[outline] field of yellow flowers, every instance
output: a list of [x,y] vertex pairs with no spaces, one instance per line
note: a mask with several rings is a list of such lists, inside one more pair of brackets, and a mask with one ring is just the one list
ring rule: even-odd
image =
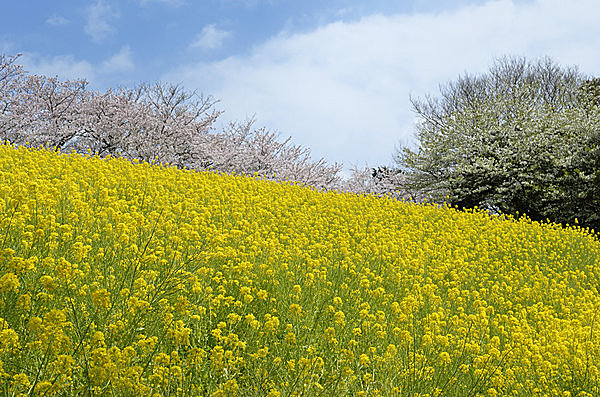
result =
[[0,395],[189,396],[502,396],[600,396],[600,241],[586,230],[492,216],[476,211],[467,213],[431,205],[416,205],[385,198],[317,191],[295,185],[111,159],[2,145],[0,149]]

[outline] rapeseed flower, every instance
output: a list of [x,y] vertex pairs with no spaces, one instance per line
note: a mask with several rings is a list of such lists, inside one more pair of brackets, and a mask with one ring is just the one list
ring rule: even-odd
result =
[[246,176],[179,170],[169,167],[3,145],[0,152],[0,389],[10,394],[69,395],[284,395],[463,395],[465,389],[480,395],[600,395],[600,333],[596,332],[600,307],[600,244],[596,235],[577,226],[566,227],[492,216],[477,210],[465,211],[362,195],[322,192],[289,183],[269,182]]

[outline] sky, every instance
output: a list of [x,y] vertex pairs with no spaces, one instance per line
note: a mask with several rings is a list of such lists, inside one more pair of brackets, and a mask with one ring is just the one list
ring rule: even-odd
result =
[[394,152],[402,146],[415,147],[418,143],[414,137],[416,118],[409,99],[438,94],[439,86],[466,74],[484,73],[497,58],[504,56],[524,56],[532,60],[548,56],[561,66],[576,66],[586,75],[600,77],[600,0],[330,0],[54,0],[5,1],[0,18],[0,53],[8,55],[22,54],[19,61],[28,72],[67,79],[87,79],[91,90],[104,91],[112,87],[132,87],[141,82],[167,82],[218,99],[217,108],[224,111],[218,123],[219,128],[230,122],[254,118],[257,126],[280,132],[282,139],[291,136],[293,143],[310,148],[314,158],[343,164],[345,170],[355,167],[393,165]]

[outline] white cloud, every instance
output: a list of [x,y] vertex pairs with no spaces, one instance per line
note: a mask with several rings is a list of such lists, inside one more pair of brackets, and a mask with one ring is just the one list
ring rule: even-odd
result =
[[121,50],[100,63],[93,64],[85,60],[79,59],[72,55],[61,55],[48,58],[35,53],[24,52],[18,61],[28,73],[52,77],[57,76],[62,80],[79,80],[83,79],[89,82],[90,89],[95,90],[103,90],[107,80],[114,81],[110,76],[116,74],[118,75],[135,70],[135,65],[132,59],[132,52],[129,46],[123,46]]
[[113,73],[129,71],[136,69],[134,63],[132,59],[132,52],[129,46],[124,46],[120,51],[106,60],[102,64],[102,71],[106,73]]
[[204,26],[200,34],[198,34],[193,42],[190,46],[190,48],[199,48],[205,50],[213,49],[217,48],[221,46],[225,40],[231,36],[231,32],[223,30],[217,29],[213,23],[208,25]]
[[46,23],[52,26],[53,26],[57,27],[66,25],[70,22],[68,20],[61,16],[56,14],[53,14],[53,15],[46,19]]
[[114,11],[111,7],[107,5],[101,0],[87,8],[87,22],[84,29],[85,33],[91,36],[93,42],[99,43],[114,33],[115,31],[114,27],[110,24],[110,20],[118,17],[118,13]]
[[236,56],[214,62],[204,62],[182,66],[166,77],[219,98],[227,119],[241,119],[254,112],[259,123],[293,136],[294,142],[310,147],[315,156],[343,162],[347,167],[366,160],[372,166],[388,163],[397,143],[410,143],[415,115],[410,111],[409,94],[421,96],[428,92],[435,94],[439,84],[454,79],[466,71],[473,73],[485,72],[495,57],[506,55],[523,55],[533,58],[548,55],[562,65],[579,65],[584,72],[600,75],[600,58],[596,57],[600,44],[600,26],[597,22],[600,6],[596,0],[573,0],[567,4],[560,0],[538,0],[520,4],[509,0],[497,0],[474,6],[468,6],[441,13],[385,16],[373,15],[351,23],[332,23],[308,33],[291,35],[281,34],[253,49],[248,55]]
[[44,75],[48,77],[58,76],[62,80],[75,80],[84,79],[88,81],[92,81],[97,77],[93,67],[89,62],[82,60],[78,60],[70,55],[57,56],[50,58],[42,58],[30,53],[24,53],[18,62],[23,65],[24,69],[33,74]]

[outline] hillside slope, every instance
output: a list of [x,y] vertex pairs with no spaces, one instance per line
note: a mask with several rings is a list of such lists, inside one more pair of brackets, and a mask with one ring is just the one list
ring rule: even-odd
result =
[[194,172],[124,161],[4,146],[0,146],[0,390],[6,395],[30,394],[61,395],[267,395],[271,396],[314,395],[472,395],[600,395],[600,316],[600,242],[582,230],[515,220],[366,196],[319,192],[306,188],[245,177]]

